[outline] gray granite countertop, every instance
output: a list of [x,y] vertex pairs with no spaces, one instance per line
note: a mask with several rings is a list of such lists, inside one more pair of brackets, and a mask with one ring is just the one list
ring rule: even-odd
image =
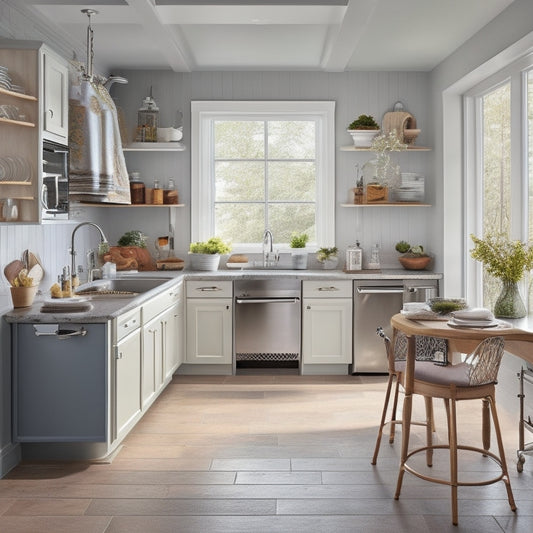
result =
[[442,274],[428,271],[408,271],[401,269],[394,269],[378,271],[367,271],[360,273],[348,273],[338,270],[295,270],[253,269],[249,270],[221,269],[213,272],[203,271],[171,271],[143,272],[132,274],[121,274],[120,277],[154,277],[169,278],[169,281],[156,288],[133,297],[122,297],[96,298],[91,300],[92,309],[82,312],[48,313],[41,312],[41,305],[50,298],[46,295],[38,295],[30,308],[12,309],[9,293],[0,294],[0,307],[3,311],[4,317],[8,322],[15,323],[104,323],[144,303],[159,293],[169,288],[176,281],[189,279],[202,281],[225,280],[277,278],[294,278],[304,280],[363,280],[442,279]]

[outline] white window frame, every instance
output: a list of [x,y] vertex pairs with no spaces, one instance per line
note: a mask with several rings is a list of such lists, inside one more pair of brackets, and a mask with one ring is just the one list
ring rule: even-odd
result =
[[[511,83],[511,211],[513,215],[511,222],[511,237],[526,242],[528,238],[528,170],[527,107],[527,71],[533,69],[533,54],[529,54],[472,87],[464,96],[465,180],[464,186],[465,208],[464,216],[466,232],[466,250],[471,249],[473,245],[469,234],[481,235],[483,207],[481,200],[482,181],[481,124],[481,97],[505,83]],[[482,265],[468,255],[466,265],[466,276],[467,300],[475,305],[483,305]]]
[[[191,242],[202,241],[212,237],[214,192],[214,185],[211,178],[214,174],[213,162],[208,155],[213,153],[213,120],[235,120],[239,118],[262,120],[282,120],[295,119],[316,121],[316,230],[317,246],[335,246],[335,102],[331,101],[191,101]],[[248,248],[261,247],[259,243]]]

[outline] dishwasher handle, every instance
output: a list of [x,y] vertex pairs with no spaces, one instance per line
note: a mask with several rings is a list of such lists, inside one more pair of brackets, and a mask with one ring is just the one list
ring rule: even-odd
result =
[[34,326],[34,335],[39,337],[40,336],[55,336],[59,339],[62,340],[74,337],[87,335],[87,330],[83,327],[77,330],[71,329],[57,329],[54,331],[41,331]]
[[403,294],[403,287],[390,286],[392,287],[381,287],[375,286],[377,287],[357,287],[357,292],[360,294]]
[[275,303],[292,303],[290,304],[298,303],[300,299],[298,297],[286,298],[270,298],[267,297],[263,298],[236,298],[236,304],[252,304]]

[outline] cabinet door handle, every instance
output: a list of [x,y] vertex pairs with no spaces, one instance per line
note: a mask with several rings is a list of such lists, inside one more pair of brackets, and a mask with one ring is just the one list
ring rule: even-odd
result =
[[48,113],[50,114],[50,118],[52,119],[54,115],[54,113],[52,109],[48,109]]
[[208,287],[200,287],[195,290],[197,290],[203,292],[210,292],[219,291],[223,290],[219,287],[215,286],[212,286]]
[[309,310],[311,309],[311,306],[309,305],[307,305],[306,309]]
[[334,286],[330,286],[328,287],[320,287],[319,286],[318,291],[339,291],[340,289]]

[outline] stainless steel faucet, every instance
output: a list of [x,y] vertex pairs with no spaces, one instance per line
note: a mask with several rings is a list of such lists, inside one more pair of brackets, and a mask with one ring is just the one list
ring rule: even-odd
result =
[[263,236],[263,267],[269,267],[272,260],[273,250],[273,236],[270,230],[266,229]]
[[102,229],[96,224],[92,222],[82,222],[76,226],[72,232],[71,239],[71,246],[70,250],[71,258],[71,271],[72,281],[77,276],[76,263],[75,259],[76,253],[74,244],[75,242],[75,235],[78,229],[83,226],[88,225],[95,227],[99,231],[100,235],[100,240],[101,244],[108,243],[108,241]]

